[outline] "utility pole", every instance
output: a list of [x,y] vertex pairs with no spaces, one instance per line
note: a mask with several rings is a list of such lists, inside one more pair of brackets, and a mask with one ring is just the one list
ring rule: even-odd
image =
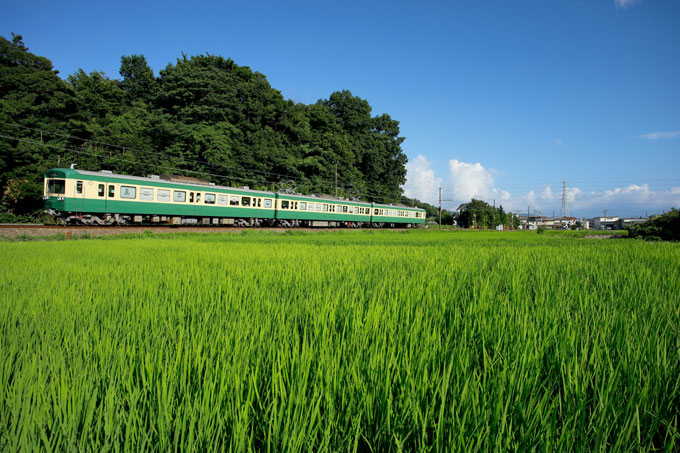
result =
[[495,198],[493,201],[493,228],[495,231],[496,227],[496,213],[495,202]]
[[607,211],[605,208],[604,213],[604,228],[602,229],[606,229],[607,221]]
[[439,229],[441,229],[441,214],[442,210],[441,205],[441,193],[442,189],[443,188],[439,187]]

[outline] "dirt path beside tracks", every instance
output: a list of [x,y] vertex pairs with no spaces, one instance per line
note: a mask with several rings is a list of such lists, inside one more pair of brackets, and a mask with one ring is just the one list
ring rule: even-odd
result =
[[[92,237],[110,235],[117,235],[135,233],[143,233],[148,230],[155,234],[182,233],[212,233],[235,234],[245,231],[269,231],[283,233],[289,229],[283,228],[255,227],[251,228],[234,227],[192,226],[171,227],[167,226],[116,226],[102,227],[80,226],[63,226],[28,224],[0,224],[0,237],[15,239],[22,237],[41,237],[68,236],[75,238],[86,236]],[[293,231],[332,231],[339,229],[323,228],[294,228]]]

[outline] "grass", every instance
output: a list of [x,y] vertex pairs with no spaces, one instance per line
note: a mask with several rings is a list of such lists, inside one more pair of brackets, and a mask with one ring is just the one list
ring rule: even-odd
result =
[[371,232],[349,231],[340,233],[205,235],[53,242],[1,242],[0,257],[6,264],[0,272],[0,446],[1,450],[207,450],[328,451],[651,450],[678,451],[680,435],[680,245],[621,240],[598,241],[532,233]]

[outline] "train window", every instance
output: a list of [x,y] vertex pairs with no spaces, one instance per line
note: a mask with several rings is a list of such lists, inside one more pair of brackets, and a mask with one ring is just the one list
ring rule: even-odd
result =
[[348,207],[346,206],[342,206],[342,211],[343,213],[347,213],[348,211]]
[[264,202],[264,207],[267,208],[271,208],[272,206],[272,200],[270,199],[265,199]]
[[378,215],[378,209],[374,209],[374,215]]
[[108,197],[111,198],[115,197],[115,186],[113,185],[109,185],[108,188]]
[[136,188],[131,186],[121,186],[121,190],[120,195],[121,198],[130,199],[135,199],[136,197]]
[[204,203],[207,204],[215,204],[216,197],[215,194],[207,193],[205,195]]
[[150,188],[140,188],[140,200],[153,201],[154,197],[154,189]]
[[315,206],[315,210],[318,211],[316,212],[321,211],[321,203],[316,203]]
[[239,206],[240,202],[240,198],[239,196],[231,195],[230,198],[230,205],[233,206]]
[[105,185],[103,184],[99,184],[98,187],[98,195],[99,197],[103,197],[105,194]]
[[289,201],[287,200],[282,200],[281,203],[281,209],[288,209],[289,207]]
[[258,201],[257,205],[258,209],[260,207],[262,207],[262,200],[263,199],[259,198],[258,198],[257,202]]
[[162,189],[158,189],[157,194],[157,201],[165,202],[169,202],[170,200],[170,191],[168,190]]
[[192,203],[194,202],[194,194],[195,193],[191,192],[189,194],[189,202]]
[[197,203],[200,202],[201,198],[201,193],[197,193],[196,196],[196,201]]
[[323,212],[327,212],[328,210],[328,206],[329,208],[328,204],[323,204],[322,206],[322,210]]
[[217,204],[220,205],[227,205],[228,201],[228,196],[226,195],[218,195],[217,198]]
[[300,209],[304,211],[305,210],[307,210],[307,203],[305,202],[300,202]]
[[185,202],[186,200],[186,192],[184,191],[174,191],[173,196],[173,201],[178,202]]
[[48,193],[63,194],[65,193],[65,180],[61,179],[52,179],[48,181]]
[[298,208],[298,202],[294,202],[295,206],[296,211]]
[[308,211],[314,211],[314,203],[308,203]]
[[77,181],[76,186],[76,193],[78,194],[82,194],[83,192],[83,182],[81,181]]
[[242,206],[250,206],[251,199],[249,198],[251,197],[242,197]]

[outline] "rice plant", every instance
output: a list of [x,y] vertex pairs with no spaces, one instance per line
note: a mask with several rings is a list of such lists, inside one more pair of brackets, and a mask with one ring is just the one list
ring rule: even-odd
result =
[[513,233],[377,232],[348,231],[344,233],[209,235],[0,244],[0,385],[0,448],[4,451],[207,451],[509,451],[679,450],[680,436],[680,245],[626,240],[587,240],[566,236]]

